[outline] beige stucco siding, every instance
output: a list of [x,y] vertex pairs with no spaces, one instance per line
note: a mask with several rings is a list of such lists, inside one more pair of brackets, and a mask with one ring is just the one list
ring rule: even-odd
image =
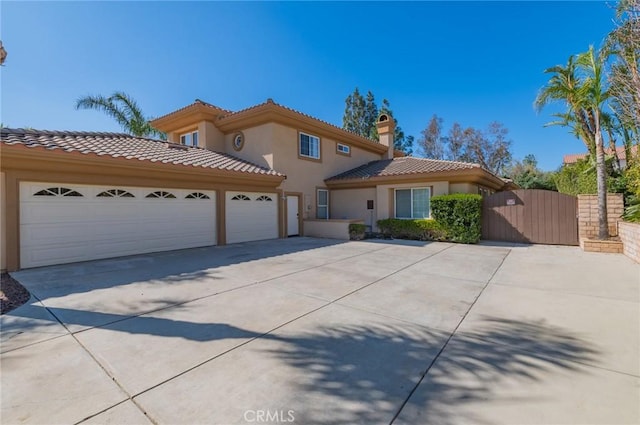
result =
[[0,270],[6,270],[6,194],[5,173],[1,171],[0,176]]
[[225,135],[212,123],[208,121],[201,121],[198,126],[199,137],[201,141],[200,146],[213,151],[220,152],[225,152],[226,149],[225,144]]
[[458,193],[477,194],[478,192],[478,188],[476,184],[470,183],[451,183],[449,189],[449,193],[454,194],[454,193]]
[[[330,207],[331,213],[331,217],[335,219],[362,219],[366,225],[375,226],[377,204],[376,193],[376,188],[364,188],[362,189],[348,189],[331,191]],[[373,200],[374,204],[374,210],[367,210],[367,200]]]
[[241,130],[244,137],[244,144],[240,150],[233,149],[233,142],[234,136],[239,132],[235,132],[225,135],[225,149],[227,153],[234,156],[251,162],[266,168],[275,169],[280,172],[284,173],[284,170],[277,170],[274,166],[274,154],[273,150],[274,142],[274,123],[269,123]]
[[[282,191],[302,194],[303,219],[316,218],[316,189],[326,187],[324,180],[335,175],[371,161],[380,159],[380,155],[351,146],[351,156],[342,155],[336,152],[337,141],[317,134],[304,128],[298,129],[275,123],[269,123],[241,130],[244,137],[244,147],[238,151],[233,150],[233,136],[237,133],[228,134],[225,139],[226,150],[230,154],[257,164],[274,169],[288,176],[281,186]],[[299,158],[298,143],[300,131],[320,138],[320,161]],[[330,216],[333,217],[332,198],[330,198]]]

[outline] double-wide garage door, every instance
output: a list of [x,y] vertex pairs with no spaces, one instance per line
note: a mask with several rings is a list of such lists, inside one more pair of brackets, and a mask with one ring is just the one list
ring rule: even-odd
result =
[[216,193],[211,191],[77,185],[42,183],[20,183],[20,254],[22,268],[89,260],[134,254],[215,245],[216,241]]
[[[21,182],[20,190],[20,266],[24,268],[171,250],[215,245],[217,241],[216,192],[199,190],[81,185]],[[278,238],[278,199],[276,193],[226,192],[226,243],[233,243]]]

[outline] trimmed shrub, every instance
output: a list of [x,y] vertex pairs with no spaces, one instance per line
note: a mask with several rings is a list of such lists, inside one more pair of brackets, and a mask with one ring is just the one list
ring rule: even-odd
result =
[[474,194],[454,194],[450,195],[445,195],[435,196],[431,198],[431,209],[433,217],[442,227],[446,232],[448,236],[448,240],[455,242],[468,243],[476,243],[480,240],[481,234],[481,226],[482,196]]
[[392,218],[388,219],[379,220],[377,224],[383,234],[398,239],[406,239],[426,241],[439,241],[446,240],[446,233],[442,227],[437,221],[430,219],[399,219]]
[[349,230],[350,240],[361,240],[365,238],[366,228],[367,227],[363,224],[353,223],[349,225]]

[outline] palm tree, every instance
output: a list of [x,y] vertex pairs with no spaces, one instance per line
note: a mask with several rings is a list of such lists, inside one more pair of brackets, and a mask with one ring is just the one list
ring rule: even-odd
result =
[[559,125],[571,128],[573,133],[582,140],[590,154],[595,154],[594,123],[589,111],[582,108],[582,83],[579,77],[578,66],[575,55],[568,58],[566,66],[559,65],[546,69],[544,73],[553,74],[546,86],[539,92],[534,103],[536,110],[540,111],[547,104],[558,101],[565,102],[566,112],[552,114],[559,119],[545,125]]
[[596,169],[598,204],[599,239],[605,239],[609,238],[606,198],[607,192],[604,147],[602,132],[602,126],[608,122],[604,113],[603,109],[609,97],[609,92],[605,85],[603,58],[596,54],[592,45],[587,52],[569,58],[566,66],[559,65],[545,70],[545,73],[553,74],[546,86],[542,88],[537,97],[534,104],[538,110],[550,103],[557,101],[563,102],[566,108],[564,112],[553,115],[561,119],[547,125],[569,126],[575,135],[582,139],[592,156],[596,157]]
[[610,92],[605,86],[604,59],[597,54],[591,45],[588,51],[578,55],[578,64],[585,75],[583,89],[584,87],[584,107],[592,112],[595,126],[596,173],[597,177],[599,234],[599,239],[605,239],[609,237],[607,214],[607,199],[606,172],[604,148],[602,133],[603,116],[602,112],[605,105],[610,96]]
[[158,137],[163,139],[167,138],[165,134],[153,128],[135,101],[125,93],[116,91],[110,97],[105,97],[101,95],[93,96],[86,96],[78,99],[75,106],[77,110],[82,109],[92,109],[102,111],[116,120],[126,132],[138,137]]

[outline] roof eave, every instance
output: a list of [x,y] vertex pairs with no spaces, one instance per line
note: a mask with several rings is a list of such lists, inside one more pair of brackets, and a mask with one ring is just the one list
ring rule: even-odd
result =
[[199,103],[196,102],[183,108],[161,117],[150,121],[150,124],[156,129],[166,133],[174,131],[201,121],[208,121],[215,122],[218,117],[228,112],[221,109]]
[[219,117],[215,124],[220,130],[226,133],[240,130],[270,122],[275,122],[281,124],[316,132],[323,136],[327,136],[342,142],[347,142],[362,149],[379,154],[387,153],[387,147],[363,137],[346,131],[317,119],[294,111],[276,104],[268,102],[238,113]]
[[2,147],[3,158],[0,169],[5,170],[24,167],[25,160],[35,160],[40,163],[48,161],[53,163],[56,167],[60,167],[63,162],[92,166],[95,170],[101,170],[95,165],[111,165],[117,167],[129,169],[143,169],[174,173],[207,176],[228,180],[250,181],[255,185],[272,187],[280,184],[286,179],[286,175],[270,174],[266,172],[260,173],[253,173],[226,169],[205,167],[194,165],[182,165],[156,161],[142,160],[133,158],[117,157],[92,153],[82,153],[78,151],[67,152],[62,149],[49,149],[43,146],[35,146],[31,147],[21,144],[14,144],[10,145],[3,142]]
[[380,185],[410,183],[414,183],[445,180],[456,183],[461,182],[466,182],[480,184],[495,190],[501,190],[505,185],[502,180],[485,170],[479,167],[469,168],[469,169],[432,172],[412,173],[400,174],[385,176],[375,176],[367,178],[337,179],[329,179],[325,180],[325,184],[331,189],[340,189],[374,187]]

